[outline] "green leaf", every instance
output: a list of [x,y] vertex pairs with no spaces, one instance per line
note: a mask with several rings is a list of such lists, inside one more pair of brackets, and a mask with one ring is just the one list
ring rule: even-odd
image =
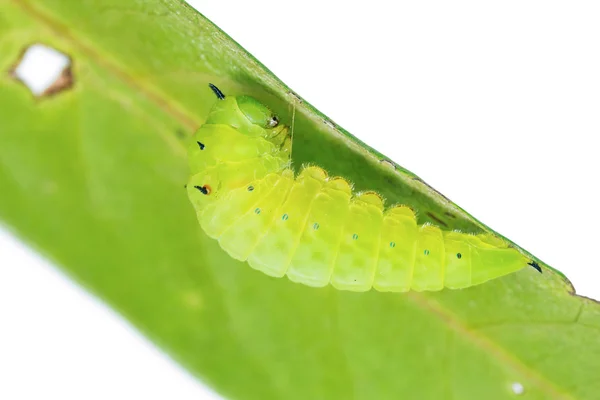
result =
[[[468,290],[431,293],[347,293],[328,288],[314,289],[265,276],[228,257],[199,228],[183,187],[187,179],[186,140],[201,123],[214,99],[206,85],[216,81],[225,92],[252,94],[274,108],[288,124],[292,102],[296,106],[294,163],[313,162],[354,182],[357,189],[377,190],[391,202],[405,203],[420,210],[420,222],[444,223],[448,228],[478,233],[488,229],[409,172],[383,161],[385,157],[334,126],[306,102],[299,103],[291,91],[240,47],[190,7],[179,1],[123,1],[0,0],[0,218],[25,240],[62,266],[72,277],[113,306],[186,367],[227,396],[243,399],[392,398],[430,399],[451,398],[513,399],[512,383],[519,382],[526,391],[519,397],[530,399],[597,398],[600,310],[595,302],[574,295],[568,280],[545,265],[542,276],[531,268]],[[74,87],[38,100],[9,73],[28,44],[42,41],[69,55],[73,62]]]

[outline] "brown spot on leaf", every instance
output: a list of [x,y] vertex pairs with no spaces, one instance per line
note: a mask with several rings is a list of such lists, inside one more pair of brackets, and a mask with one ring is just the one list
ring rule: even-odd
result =
[[440,218],[431,212],[427,212],[426,215],[430,218],[435,221],[439,224],[445,227],[448,227],[448,225]]
[[61,92],[61,91],[70,89],[74,84],[74,79],[71,64],[65,68],[55,81],[42,93],[40,97],[48,96],[53,96]]
[[386,159],[381,159],[380,162],[383,166],[390,168],[391,170],[395,170],[396,169],[396,165],[393,161]]

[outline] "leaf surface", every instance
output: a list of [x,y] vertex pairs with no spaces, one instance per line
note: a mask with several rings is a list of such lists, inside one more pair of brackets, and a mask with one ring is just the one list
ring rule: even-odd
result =
[[[217,28],[184,3],[177,1],[123,1],[0,0],[0,218],[17,234],[53,260],[82,285],[105,300],[186,367],[228,397],[243,399],[392,398],[445,399],[503,399],[516,397],[511,388],[516,381],[524,386],[523,399],[595,399],[598,392],[600,306],[590,300],[575,296],[567,279],[542,263],[543,275],[530,268],[469,290],[432,293],[348,293],[328,288],[314,289],[265,276],[228,257],[199,228],[183,187],[187,180],[186,147],[188,138],[203,120],[215,100],[206,83],[215,82],[225,93],[254,95],[273,108],[289,124],[293,104],[296,110],[294,164],[317,163],[331,173],[349,178],[358,190],[377,190],[391,203],[405,203],[419,210],[419,220],[474,233],[489,230],[411,173],[386,161],[385,157],[330,123]],[[40,41],[71,56],[75,86],[52,96],[37,99],[9,73],[26,47]]]

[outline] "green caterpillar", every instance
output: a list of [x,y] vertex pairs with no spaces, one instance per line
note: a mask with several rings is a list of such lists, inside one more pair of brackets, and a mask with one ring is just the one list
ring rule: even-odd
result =
[[289,131],[267,107],[250,96],[225,97],[219,89],[209,84],[219,99],[210,112],[205,124],[199,128],[189,149],[190,179],[186,189],[201,226],[208,236],[218,240],[221,247],[233,258],[247,262],[252,267],[274,277],[286,276],[292,281],[319,288],[330,283],[339,290],[365,291],[371,290],[399,292],[466,288],[519,270],[528,264],[541,271],[539,266],[499,238],[491,235],[473,235],[444,230],[432,225],[418,225],[414,212],[404,205],[385,209],[381,197],[373,192],[354,194],[348,182],[341,178],[329,178],[323,169],[313,166],[304,168],[296,178],[290,167],[291,140]]

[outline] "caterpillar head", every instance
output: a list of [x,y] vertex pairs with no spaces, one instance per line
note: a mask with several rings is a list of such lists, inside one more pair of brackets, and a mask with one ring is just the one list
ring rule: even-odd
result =
[[237,104],[240,110],[248,120],[249,122],[266,130],[276,128],[279,124],[279,119],[269,108],[261,103],[253,97],[244,95],[236,97]]
[[216,102],[209,114],[206,124],[224,124],[232,127],[244,134],[253,137],[262,137],[273,142],[278,145],[281,145],[287,137],[288,129],[284,124],[281,124],[277,115],[266,106],[253,97],[244,95],[240,96],[226,96],[215,86],[209,83],[209,85],[220,101]]

